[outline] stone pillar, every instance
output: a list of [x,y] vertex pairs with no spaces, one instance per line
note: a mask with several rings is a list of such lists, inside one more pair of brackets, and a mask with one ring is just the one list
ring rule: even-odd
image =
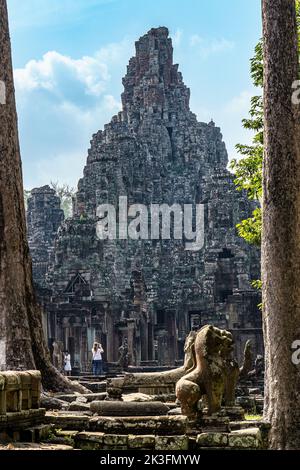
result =
[[167,365],[169,359],[168,350],[168,332],[165,330],[160,330],[158,333],[157,339],[158,343],[158,361],[159,365]]
[[80,355],[80,366],[81,370],[86,370],[88,365],[89,365],[88,346],[87,341],[87,331],[86,327],[83,327],[81,330],[81,338],[80,342],[81,346]]
[[148,360],[153,361],[154,359],[154,328],[152,323],[148,323]]
[[141,361],[147,361],[148,359],[148,325],[146,320],[144,318],[140,323],[140,334],[141,354]]
[[167,341],[168,345],[167,346],[167,364],[165,365],[174,365],[176,360],[178,356],[177,343],[177,339],[176,323],[175,312],[171,311],[166,313],[167,321]]
[[82,348],[81,339],[81,330],[82,330],[81,326],[76,326],[74,329],[74,366],[79,366],[81,357],[81,346]]
[[110,362],[114,362],[114,341],[115,343],[114,334],[115,336],[114,327],[114,323],[111,314],[106,314],[107,335],[107,361]]
[[88,357],[90,357],[94,341],[95,341],[95,328],[91,327],[88,327],[87,330],[87,337],[88,353]]
[[136,363],[136,359],[135,340],[135,320],[130,320],[130,318],[127,322],[128,328],[128,347],[129,361],[130,365],[135,365]]
[[0,375],[0,415],[5,415],[7,410],[6,403],[6,381],[4,376]]

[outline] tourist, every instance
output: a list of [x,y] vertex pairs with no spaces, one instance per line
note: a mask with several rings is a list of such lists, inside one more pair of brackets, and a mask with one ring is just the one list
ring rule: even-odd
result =
[[71,364],[71,356],[69,352],[67,350],[64,355],[64,367],[65,375],[70,376],[71,374],[72,369]]
[[93,368],[93,375],[97,376],[98,375],[102,375],[103,371],[103,367],[102,366],[103,362],[102,359],[102,355],[104,352],[101,343],[99,343],[95,342],[92,350],[93,358],[92,364]]

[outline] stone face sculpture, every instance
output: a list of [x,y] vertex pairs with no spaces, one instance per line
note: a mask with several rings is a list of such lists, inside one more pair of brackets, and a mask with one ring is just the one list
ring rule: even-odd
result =
[[232,337],[230,333],[210,325],[206,325],[200,329],[196,335],[194,346],[196,364],[192,371],[182,377],[176,385],[176,396],[181,404],[182,414],[191,419],[198,417],[198,403],[200,399],[205,396],[208,408],[208,416],[220,411],[225,388],[226,363],[228,359],[228,351],[231,352],[232,342]]

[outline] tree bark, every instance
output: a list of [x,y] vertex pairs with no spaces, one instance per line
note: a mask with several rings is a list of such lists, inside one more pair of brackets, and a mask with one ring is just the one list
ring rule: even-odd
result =
[[77,390],[82,390],[79,385],[74,384],[59,373],[51,363],[50,356],[43,334],[41,310],[37,303],[33,288],[31,262],[27,240],[23,191],[23,184],[16,111],[8,20],[6,0],[0,0],[0,80],[5,87],[6,102],[0,101],[0,369],[12,369],[16,370],[37,369],[41,371],[44,388],[55,391],[62,390],[68,391]]
[[299,72],[295,4],[295,0],[262,0],[263,12],[264,58],[264,104],[265,126],[265,149],[263,175],[263,220],[262,253],[263,307],[263,320],[265,344],[266,366],[265,391],[265,418],[271,423],[270,444],[271,449],[300,449],[300,369],[292,361],[292,343],[300,337],[300,147],[300,134],[299,107],[292,104],[292,82],[298,79]]

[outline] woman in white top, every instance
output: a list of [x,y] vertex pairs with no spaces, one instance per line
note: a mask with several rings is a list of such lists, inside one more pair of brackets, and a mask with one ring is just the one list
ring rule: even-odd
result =
[[66,350],[64,357],[64,369],[66,376],[71,375],[72,368],[71,365],[71,356],[69,352],[67,351]]
[[96,342],[95,342],[92,350],[93,358],[92,364],[93,368],[93,375],[102,375],[103,371],[103,367],[102,366],[103,362],[102,359],[102,355],[104,352],[104,351],[101,344]]

